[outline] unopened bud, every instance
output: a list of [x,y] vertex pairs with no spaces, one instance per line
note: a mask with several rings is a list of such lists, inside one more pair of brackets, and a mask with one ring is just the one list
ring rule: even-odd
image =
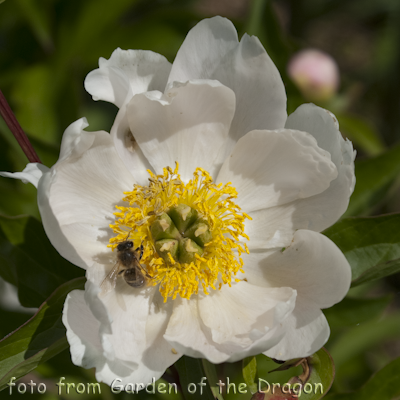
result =
[[250,400],[292,400],[299,399],[298,395],[292,391],[290,391],[290,390],[286,392],[282,390],[283,389],[277,387],[274,391],[270,392],[267,390],[262,390],[262,392],[258,392],[254,394],[253,395]]
[[338,88],[340,79],[339,74],[339,70],[337,64],[333,58],[327,54],[318,50],[309,49],[301,51],[293,56],[288,65],[288,73],[306,99],[313,101],[325,101],[330,99],[336,92]]

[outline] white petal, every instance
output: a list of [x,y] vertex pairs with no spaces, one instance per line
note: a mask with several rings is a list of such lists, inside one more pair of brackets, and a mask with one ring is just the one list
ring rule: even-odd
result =
[[342,146],[350,141],[344,139],[340,133],[338,123],[336,117],[328,111],[313,104],[304,104],[299,107],[288,118],[284,128],[305,131],[314,136],[317,141],[318,146],[329,152],[334,163],[339,168],[343,160],[344,160],[346,164],[353,158],[353,151],[344,150]]
[[49,168],[39,163],[29,163],[22,172],[11,173],[9,172],[0,172],[0,176],[16,179],[20,179],[25,183],[32,183],[37,189],[39,181],[43,175],[45,173],[49,171]]
[[109,59],[100,58],[99,63],[99,68],[89,73],[85,80],[85,88],[92,96],[94,100],[103,100],[113,103],[119,108],[135,94],[153,90],[164,90],[166,85],[171,66],[165,57],[151,51],[135,50],[122,50],[119,48],[114,51]]
[[237,99],[236,111],[230,134],[230,140],[225,149],[225,155],[229,154],[236,141],[249,131],[257,129],[277,129],[283,127],[286,119],[286,98],[285,89],[280,74],[258,39],[245,34],[239,44],[236,29],[229,20],[219,17],[214,17],[200,22],[189,32],[175,59],[168,82],[168,86],[175,81],[185,82],[194,79],[213,79],[217,80],[234,91]]
[[99,332],[100,326],[100,322],[96,319],[87,305],[84,298],[84,291],[80,290],[74,290],[68,294],[64,305],[62,321],[67,329],[67,338],[70,345],[71,357],[74,364],[85,368],[100,367],[105,361]]
[[242,281],[229,287],[225,284],[220,290],[211,292],[208,296],[200,297],[199,304],[200,316],[207,327],[211,329],[212,339],[217,343],[236,342],[234,343],[251,345],[252,341],[247,335],[254,330],[258,330],[264,334],[278,324],[293,310],[296,297],[296,293],[293,289],[284,287],[280,288],[265,288]]
[[277,290],[257,287],[242,282],[231,287],[225,287],[211,295],[205,296],[200,301],[180,299],[174,300],[174,310],[167,329],[165,337],[173,346],[191,357],[206,358],[212,362],[217,363],[228,361],[235,361],[249,355],[253,355],[277,344],[283,335],[282,333],[276,334],[276,329],[280,322],[286,318],[294,308],[296,292],[289,288],[281,288]]
[[248,212],[287,203],[296,199],[309,197],[327,189],[331,181],[336,178],[337,172],[335,165],[331,162],[329,153],[319,148],[314,138],[305,132],[286,130],[275,131],[254,131],[250,132],[238,141],[231,155],[224,163],[219,173],[217,181],[222,183],[231,182],[238,192],[237,202],[244,211]]
[[[290,244],[292,240],[295,231],[294,226],[294,222],[291,217],[294,214],[284,212],[302,201],[298,200],[293,202],[282,205],[256,211],[248,212],[248,214],[251,218],[251,220],[246,220],[245,227],[245,232],[250,240],[246,242],[247,245],[250,251],[257,249],[266,249],[281,248]],[[307,221],[304,221],[306,226],[298,226],[298,229],[307,229],[308,227]]]
[[219,350],[218,344],[213,342],[210,334],[200,319],[197,302],[193,299],[189,300],[178,297],[174,302],[174,309],[167,328],[164,338],[179,352],[194,358],[205,358],[214,363],[220,363],[226,361],[235,352],[229,353]]
[[[101,300],[97,297],[98,289],[89,280],[84,291],[74,291],[67,299],[64,309],[63,321],[67,329],[67,337],[71,347],[71,353],[74,363],[87,368],[96,367],[96,378],[110,385],[117,378],[122,385],[129,383],[150,383],[152,378],[156,379],[160,378],[167,368],[182,356],[173,352],[170,344],[162,338],[171,312],[172,305],[167,306],[163,304],[161,297],[155,288],[143,289],[134,289],[124,284]],[[116,300],[118,290],[123,298],[126,308],[121,308],[121,304]]]
[[95,137],[92,132],[85,132],[84,129],[89,126],[86,118],[81,118],[69,125],[63,134],[60,151],[60,156],[58,162],[65,159],[69,157],[79,157],[87,150],[91,147],[94,141]]
[[[115,205],[119,204],[124,196],[123,192],[132,189],[135,180],[127,170],[115,151],[111,136],[105,132],[82,132],[82,142],[77,139],[76,145],[68,156],[62,159],[53,166],[50,173],[44,175],[39,183],[38,192],[38,202],[45,230],[51,242],[64,258],[81,267],[86,268],[94,263],[94,258],[103,255],[109,256],[112,252],[106,247],[112,234],[109,224],[114,221]],[[91,147],[83,151],[80,143],[86,144],[92,142]]]
[[220,17],[215,17],[210,19],[205,19],[201,21],[193,28],[189,32],[180,48],[174,61],[170,75],[168,79],[168,86],[176,81],[184,82],[194,79],[216,79],[214,75],[221,66],[222,60],[238,46],[238,38],[236,30],[233,24],[227,19]]
[[264,352],[265,355],[280,360],[287,360],[295,358],[306,357],[311,355],[320,349],[328,340],[330,332],[329,326],[323,313],[312,304],[302,301],[297,304],[293,313],[282,323],[282,331],[286,332],[282,340],[275,346]]
[[331,182],[329,188],[319,194],[304,199],[300,199],[283,205],[249,213],[253,220],[246,222],[246,233],[251,239],[248,245],[250,249],[264,248],[283,247],[290,243],[293,233],[299,229],[307,229],[317,231],[322,231],[337,221],[347,208],[350,196],[354,188],[355,181],[354,170],[354,161],[355,153],[350,142],[343,139],[338,129],[336,118],[328,111],[311,104],[300,106],[288,119],[287,127],[301,129],[311,133],[316,139],[320,147],[330,152],[338,172],[338,177]]
[[250,283],[267,287],[274,287],[289,286],[297,290],[298,295],[295,309],[292,314],[282,322],[281,332],[285,334],[284,338],[273,348],[263,354],[282,360],[309,356],[322,347],[329,337],[329,327],[320,309],[329,307],[338,302],[345,296],[350,286],[351,276],[350,266],[344,256],[332,241],[318,233],[304,230],[300,230],[295,233],[291,244],[285,250],[255,251],[242,256],[245,263],[245,277]]
[[[177,354],[163,336],[172,311],[172,303],[164,304],[161,296],[157,289],[153,287],[140,289],[134,289],[130,287],[121,279],[120,285],[112,292],[103,299],[112,318],[112,333],[104,335],[114,352],[116,360],[123,363],[133,361],[139,365],[126,376],[120,376],[123,384],[131,382],[137,382],[149,383],[154,376],[157,380],[182,354]],[[117,296],[123,298],[118,300]]]
[[157,173],[161,173],[163,168],[167,166],[174,168],[176,160],[180,165],[179,173],[184,181],[191,179],[196,168],[201,167],[213,174],[215,170],[215,161],[219,150],[226,140],[232,118],[234,113],[235,101],[234,93],[228,88],[215,81],[194,81],[171,88],[161,99],[153,92],[134,96],[128,106],[128,117],[131,130],[136,140],[144,154]]
[[335,223],[346,210],[348,206],[350,196],[353,192],[355,183],[354,165],[355,152],[350,141],[344,140],[338,129],[338,124],[335,116],[328,111],[311,104],[307,104],[299,107],[294,113],[290,115],[286,124],[286,128],[302,130],[308,132],[314,136],[318,142],[318,146],[330,152],[332,159],[336,166],[338,171],[338,177],[332,181],[330,187],[325,191],[317,196],[311,197],[298,203],[294,204],[284,211],[294,223],[294,229],[305,228],[317,231],[321,231]]
[[116,151],[124,163],[127,169],[133,173],[138,184],[143,186],[147,186],[149,181],[148,182],[149,175],[147,171],[148,169],[152,170],[152,168],[132,134],[129,125],[127,113],[127,106],[125,103],[120,109],[117,115],[111,130],[111,135],[113,138]]
[[[92,145],[94,138],[93,134],[83,131],[88,125],[86,118],[81,118],[68,126],[64,133],[61,144],[59,161],[71,156],[77,157]],[[25,169],[21,172],[16,173],[0,172],[0,176],[8,177],[16,179],[20,179],[25,183],[32,183],[37,188],[42,175],[50,171],[50,169],[42,164],[38,163],[29,163]]]
[[67,329],[67,338],[70,345],[72,360],[76,365],[87,368],[96,367],[96,379],[110,384],[117,377],[127,377],[131,374],[133,370],[138,368],[138,364],[132,360],[126,361],[117,358],[106,337],[107,333],[111,333],[111,323],[110,318],[104,306],[97,296],[99,289],[88,281],[85,286],[85,291],[74,291],[68,295],[64,306],[63,315],[63,322]]
[[295,233],[291,244],[283,251],[279,249],[252,252],[248,255],[243,253],[242,257],[245,264],[244,270],[246,279],[252,284],[270,287],[290,287],[297,290],[298,298],[305,299],[309,302],[313,303],[320,308],[327,308],[342,300],[349,290],[351,279],[351,271],[350,266],[343,254],[333,242],[323,235],[312,231],[299,230]]

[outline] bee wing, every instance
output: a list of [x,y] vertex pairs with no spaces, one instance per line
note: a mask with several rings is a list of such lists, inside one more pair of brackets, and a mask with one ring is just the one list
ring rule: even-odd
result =
[[107,275],[102,282],[100,286],[101,291],[100,295],[104,295],[108,293],[110,291],[115,288],[117,279],[120,271],[121,270],[121,266],[119,262],[118,261],[115,265]]

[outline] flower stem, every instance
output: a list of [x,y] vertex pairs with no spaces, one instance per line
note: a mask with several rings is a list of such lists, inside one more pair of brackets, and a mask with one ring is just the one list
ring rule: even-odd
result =
[[28,138],[22,129],[9,105],[1,90],[0,91],[0,114],[13,134],[30,162],[35,163],[41,163],[41,161],[34,149]]

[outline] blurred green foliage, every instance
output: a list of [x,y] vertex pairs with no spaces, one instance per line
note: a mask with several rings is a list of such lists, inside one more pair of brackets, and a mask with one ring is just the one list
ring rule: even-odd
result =
[[5,217],[0,215],[0,256],[2,261],[0,265],[0,277],[18,287],[18,298],[23,307],[38,307],[62,284],[72,279],[84,276],[84,271],[62,258],[52,246],[44,231],[42,224],[34,218],[25,216],[15,217]]
[[8,384],[12,378],[18,379],[34,369],[40,364],[53,357],[68,347],[68,343],[66,339],[65,328],[62,322],[62,311],[66,297],[71,290],[84,288],[85,278],[77,278],[60,286],[41,306],[38,311],[29,321],[0,342],[0,390],[7,388]]
[[[367,216],[399,211],[400,133],[400,2],[396,0],[225,0],[84,0],[8,0],[0,4],[0,87],[43,162],[50,167],[57,159],[62,133],[69,124],[83,116],[87,116],[90,130],[109,130],[117,110],[113,105],[93,102],[82,86],[86,74],[97,67],[99,57],[109,58],[115,48],[148,49],[162,54],[172,61],[187,32],[199,19],[217,14],[229,17],[235,24],[240,34],[247,32],[258,36],[281,73],[287,89],[289,113],[306,100],[288,77],[286,70],[289,59],[298,50],[310,47],[318,48],[332,55],[338,63],[341,73],[341,84],[338,95],[322,105],[337,115],[344,134],[353,142],[358,153],[356,165],[357,186],[346,216]],[[330,395],[332,399],[362,398],[367,399],[390,399],[399,394],[393,388],[399,373],[400,344],[398,334],[400,327],[399,297],[400,279],[398,274],[385,279],[361,285],[351,290],[345,301],[325,312],[333,331],[327,347],[331,352],[337,368],[336,378]],[[29,397],[50,400],[59,397],[55,383],[64,375],[67,382],[95,382],[94,372],[73,366],[67,349],[29,373],[24,382],[46,382],[48,389],[44,395],[34,394]],[[9,216],[26,214],[40,219],[36,203],[36,188],[18,181],[1,178],[0,183],[0,213]],[[26,159],[4,122],[0,119],[0,171],[21,171],[26,165]],[[268,374],[277,365],[263,356],[257,356],[257,375],[272,382],[285,382],[300,369]],[[17,327],[29,318],[26,313],[1,309],[2,335]],[[17,237],[7,237],[4,227],[11,222],[2,216],[2,257],[8,251],[22,258],[24,249]],[[240,363],[218,365],[216,372],[219,377],[230,377],[232,382],[244,382]],[[394,245],[387,237],[397,232],[394,218],[387,232],[372,232],[371,236],[379,234],[383,245]],[[2,276],[15,285],[18,280],[15,267],[7,272],[8,264],[2,263]],[[112,399],[113,395],[107,386],[101,385],[103,393],[85,396],[91,399]],[[348,219],[330,230],[345,247],[346,236],[340,236],[340,230]],[[30,224],[38,224],[32,218],[21,218],[20,232]],[[229,399],[247,399],[251,396],[231,393],[223,397]],[[62,398],[73,399],[82,397],[72,389],[70,394],[61,393]],[[165,379],[176,380],[176,371],[173,367],[165,374]],[[160,397],[143,391],[134,398],[142,399]],[[55,278],[59,284],[72,277],[61,273]],[[64,261],[54,253],[47,264]],[[27,304],[37,306],[40,301],[33,295]],[[343,395],[338,393],[360,389],[357,394]],[[364,229],[368,232],[376,228],[367,224]],[[117,398],[124,399],[132,396],[121,393]],[[171,399],[180,399],[181,395],[169,395]],[[254,371],[246,370],[245,374],[255,376]],[[8,389],[0,395],[10,396]],[[377,260],[381,254],[372,252]]]

